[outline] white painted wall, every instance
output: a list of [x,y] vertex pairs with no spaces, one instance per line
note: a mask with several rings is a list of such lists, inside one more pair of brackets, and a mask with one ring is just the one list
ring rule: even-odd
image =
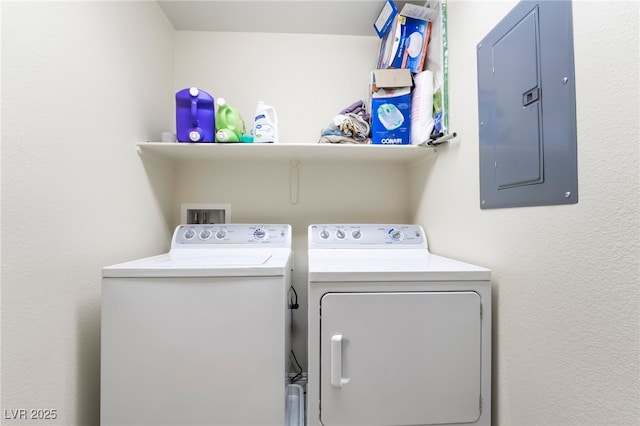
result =
[[[165,251],[170,238],[168,199],[163,190],[172,186],[171,174],[157,161],[139,159],[134,142],[156,138],[172,118],[173,30],[155,2],[2,2],[2,420],[2,424],[99,425],[100,283],[102,266]],[[57,409],[57,420],[5,420],[5,410]]]
[[[251,128],[256,105],[259,100],[274,106],[278,114],[281,143],[317,143],[322,130],[339,111],[358,100],[367,100],[369,73],[376,65],[379,43],[378,37],[208,32],[177,31],[176,36],[176,58],[175,91],[192,86],[202,88],[216,98],[222,97],[244,116],[247,128]],[[407,222],[410,218],[407,184],[409,171],[400,165],[380,163],[373,166],[365,163],[299,161],[299,198],[296,204],[290,203],[290,164],[286,162],[241,162],[187,162],[178,165],[176,177],[177,183],[173,216],[177,225],[180,203],[231,203],[233,223],[267,222],[292,224],[294,234],[293,246],[295,270],[292,276],[299,298],[300,309],[293,313],[292,347],[300,364],[307,366],[307,296],[306,279],[307,227],[311,223],[354,222]]]
[[275,108],[279,119],[280,139],[281,143],[317,143],[322,129],[328,125],[332,117],[355,101],[366,99],[370,70],[376,66],[380,40],[374,36],[338,36],[307,34],[290,34],[178,31],[175,37],[175,91],[195,85],[208,92],[215,98],[223,97],[229,105],[239,110],[247,125],[251,127],[257,102],[261,100]]
[[640,424],[639,343],[640,247],[639,200],[639,61],[638,2],[573,1],[577,103],[579,203],[574,205],[486,210],[479,209],[476,45],[517,2],[449,1],[449,43],[451,127],[461,135],[456,141],[439,149],[437,161],[415,178],[415,220],[426,225],[432,251],[486,266],[493,270],[494,298],[494,425],[627,425]]
[[300,309],[293,311],[292,346],[297,358],[306,370],[307,354],[307,229],[311,223],[406,223],[410,218],[408,192],[406,188],[408,173],[401,165],[381,163],[375,166],[345,162],[329,163],[312,161],[299,163],[299,196],[296,205],[290,202],[290,166],[287,161],[264,164],[258,161],[246,162],[191,162],[178,165],[176,176],[176,207],[183,203],[231,203],[233,223],[286,223],[292,225],[294,266],[293,283],[297,293]]
[[[293,275],[305,303],[306,262],[304,255],[306,225],[317,221],[415,221],[426,226],[432,251],[493,268],[495,280],[494,425],[599,425],[639,423],[638,346],[639,205],[638,190],[638,4],[634,2],[573,2],[578,108],[579,205],[480,211],[478,206],[477,105],[474,46],[516,3],[449,1],[451,127],[461,135],[459,139],[438,149],[438,158],[410,171],[391,165],[300,164],[300,199],[297,205],[289,204],[289,163],[178,163],[175,168],[135,153],[134,141],[155,139],[173,123],[173,94],[180,88],[195,85],[223,97],[249,118],[259,98],[276,106],[282,122],[282,142],[316,143],[318,132],[337,111],[365,94],[368,69],[375,64],[376,38],[174,32],[154,2],[2,3],[2,409],[57,408],[60,425],[98,423],[100,266],[164,251],[183,202],[230,202],[234,222],[285,222],[294,225],[297,272]],[[306,312],[297,312],[294,345],[304,365]],[[304,58],[292,64],[291,51],[298,51]],[[224,51],[227,62],[212,57]]]

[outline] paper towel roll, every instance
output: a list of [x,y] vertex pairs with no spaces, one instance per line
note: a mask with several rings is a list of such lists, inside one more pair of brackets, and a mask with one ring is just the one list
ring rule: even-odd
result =
[[411,103],[411,119],[410,142],[415,145],[428,141],[434,126],[433,113],[433,72],[428,70],[420,73],[415,76],[414,81],[415,86],[413,91]]

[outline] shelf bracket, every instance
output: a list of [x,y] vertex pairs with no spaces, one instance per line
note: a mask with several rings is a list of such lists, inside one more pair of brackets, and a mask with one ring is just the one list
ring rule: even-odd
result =
[[291,204],[298,204],[298,190],[299,174],[298,161],[294,160],[290,162],[290,200]]
[[456,137],[457,137],[457,133],[453,131],[453,133],[445,135],[441,134],[434,136],[431,137],[430,140],[419,144],[419,146],[436,146],[449,141],[450,140]]

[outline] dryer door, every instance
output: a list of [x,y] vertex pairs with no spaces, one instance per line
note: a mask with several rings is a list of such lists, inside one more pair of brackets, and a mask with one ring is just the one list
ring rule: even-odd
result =
[[452,292],[326,293],[321,299],[320,384],[320,417],[323,425],[419,425],[475,422],[480,416],[481,363],[481,300],[477,293],[470,291]]

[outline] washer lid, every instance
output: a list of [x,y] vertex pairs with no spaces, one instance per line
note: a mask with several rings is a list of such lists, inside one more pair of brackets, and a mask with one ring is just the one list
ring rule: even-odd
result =
[[367,281],[455,281],[490,280],[491,270],[478,266],[469,264],[452,259],[432,254],[423,249],[408,250],[360,249],[309,249],[309,282]]
[[176,250],[160,255],[104,267],[102,271],[102,277],[218,277],[241,276],[285,276],[292,250],[285,248],[279,248],[263,249],[236,249],[232,250],[218,249],[188,249]]

